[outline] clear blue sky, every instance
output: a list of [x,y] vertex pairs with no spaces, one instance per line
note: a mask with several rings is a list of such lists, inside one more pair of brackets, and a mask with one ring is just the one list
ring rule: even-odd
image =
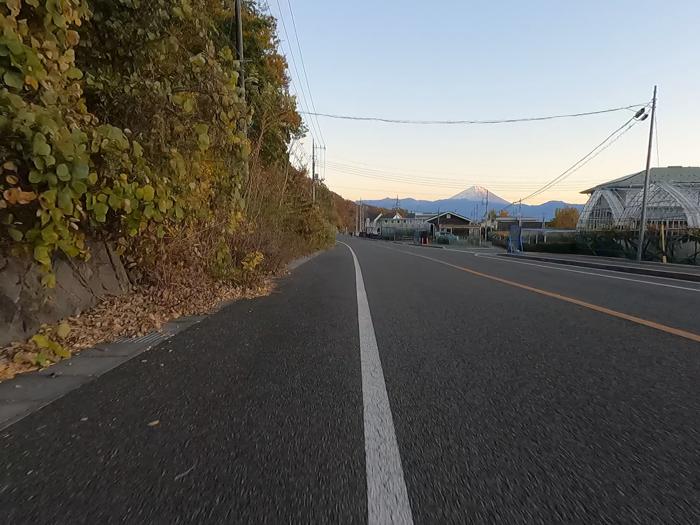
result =
[[[674,1],[622,0],[571,2],[558,0],[462,1],[427,2],[388,0],[329,1],[291,0],[316,110],[329,113],[411,119],[485,119],[523,117],[601,109],[648,101],[654,83],[659,85],[659,148],[661,165],[700,165],[700,36],[700,2],[696,0]],[[413,197],[431,199],[446,198],[473,184],[482,184],[506,199],[516,200],[559,174],[629,118],[630,112],[540,123],[464,127],[408,126],[318,119],[327,146],[325,175],[328,186],[347,198]],[[582,202],[586,201],[578,192],[599,182],[644,169],[648,119],[563,183],[528,203],[533,204],[553,199]],[[433,184],[400,182],[364,177],[369,169],[415,177],[450,179]],[[298,67],[302,76],[287,0],[280,0]],[[282,51],[289,55],[288,41],[279,23]],[[279,18],[278,0],[269,0],[270,11]],[[302,85],[289,60],[295,90]]]

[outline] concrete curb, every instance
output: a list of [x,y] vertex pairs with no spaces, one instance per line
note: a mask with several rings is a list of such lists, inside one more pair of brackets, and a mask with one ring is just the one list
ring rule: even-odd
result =
[[295,270],[307,262],[311,260],[319,255],[326,250],[320,250],[309,255],[298,258],[288,263],[287,267],[287,271],[291,272]]
[[42,370],[19,375],[10,380],[0,383],[0,431],[85,384],[93,381],[102,375],[158,345],[166,341],[178,333],[200,322],[204,316],[182,317],[163,326],[162,330],[139,338],[118,340],[112,343],[98,345],[80,352],[74,356]]
[[410,243],[405,243],[398,241],[391,241],[392,243],[401,245],[406,246],[410,246],[426,248],[440,249],[444,249],[445,247],[444,246],[426,245]]
[[663,270],[654,268],[645,268],[637,266],[627,266],[623,264],[618,265],[605,262],[598,262],[567,259],[561,259],[553,257],[511,254],[499,254],[503,257],[509,257],[524,260],[529,260],[596,269],[643,275],[695,282],[700,282],[700,274],[687,273],[683,272]]

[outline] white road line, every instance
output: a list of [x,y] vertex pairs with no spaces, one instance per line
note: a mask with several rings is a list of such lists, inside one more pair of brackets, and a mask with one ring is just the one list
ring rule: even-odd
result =
[[497,256],[492,256],[480,254],[473,254],[479,258],[484,258],[509,263],[521,264],[554,270],[587,275],[605,278],[634,282],[654,286],[658,286],[682,290],[694,292],[700,292],[700,288],[693,288],[650,281],[605,274],[563,267],[516,260],[507,257]]
[[367,489],[368,525],[391,524],[403,524],[412,525],[413,521],[392,416],[365,287],[359,262],[355,253],[349,245],[338,241],[349,249],[354,261],[356,281],[362,381]]

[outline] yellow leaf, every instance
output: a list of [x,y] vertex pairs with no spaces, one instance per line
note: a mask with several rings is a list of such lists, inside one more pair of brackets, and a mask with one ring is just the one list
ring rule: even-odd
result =
[[71,330],[70,326],[67,322],[63,322],[58,325],[56,332],[57,336],[61,339],[65,339],[69,334]]
[[26,75],[25,78],[25,84],[29,85],[31,87],[35,90],[38,90],[39,87],[38,80],[34,77],[30,75]]
[[31,339],[32,343],[33,341],[37,347],[42,348],[48,348],[50,344],[50,341],[47,336],[40,334],[35,334]]
[[66,32],[66,42],[71,46],[76,46],[79,42],[79,33],[73,30],[70,30]]

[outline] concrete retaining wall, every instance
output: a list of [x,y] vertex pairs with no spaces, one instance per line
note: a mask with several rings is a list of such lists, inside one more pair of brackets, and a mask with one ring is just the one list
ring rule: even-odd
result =
[[35,264],[29,259],[22,259],[0,255],[0,346],[15,341],[26,339],[32,336],[42,324],[54,323],[62,318],[75,315],[96,304],[100,298],[106,295],[119,295],[129,290],[130,284],[127,274],[118,256],[105,242],[94,242],[89,245],[92,256],[89,261],[69,260],[60,256],[54,261],[57,283],[56,288],[51,290],[43,287],[40,282],[42,275]]

